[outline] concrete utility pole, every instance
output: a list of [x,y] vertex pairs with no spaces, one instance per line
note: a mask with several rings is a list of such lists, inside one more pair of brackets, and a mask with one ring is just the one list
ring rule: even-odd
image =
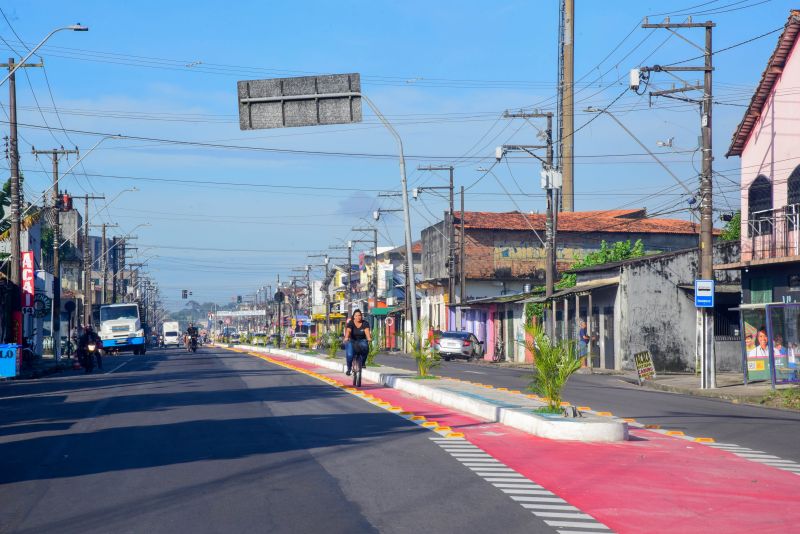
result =
[[11,292],[12,308],[15,315],[12,319],[13,324],[21,321],[10,329],[10,334],[15,338],[8,340],[14,343],[20,343],[23,333],[20,313],[20,281],[21,272],[20,268],[21,254],[21,206],[22,200],[19,170],[19,156],[18,145],[15,71],[20,68],[37,67],[43,67],[42,63],[28,63],[16,64],[13,58],[9,58],[8,63],[0,64],[0,67],[9,68],[9,142],[8,151],[10,175],[10,238],[11,242],[10,253],[10,280],[15,289]]
[[53,273],[54,279],[53,283],[52,322],[52,330],[54,358],[58,361],[60,357],[60,316],[61,298],[60,261],[59,254],[60,242],[59,197],[58,183],[59,179],[59,160],[61,156],[67,156],[71,154],[79,154],[78,149],[68,150],[63,148],[48,150],[37,150],[32,146],[32,153],[37,157],[41,154],[50,155],[52,162],[53,187],[52,191],[53,197]]
[[[667,21],[651,25],[646,18],[641,28],[662,28],[680,37],[703,53],[704,66],[665,66],[643,67],[638,70],[645,73],[660,72],[704,72],[704,81],[702,87],[692,86],[686,83],[684,87],[670,90],[650,92],[650,96],[660,96],[698,102],[701,110],[702,160],[702,172],[700,178],[700,202],[699,273],[701,280],[714,280],[713,257],[713,191],[712,104],[713,99],[712,84],[713,63],[712,34],[715,23],[709,21],[696,23],[692,22],[672,23]],[[707,308],[697,308],[698,320],[697,345],[701,363],[701,388],[706,389],[716,388],[716,366],[714,346],[714,313]],[[680,35],[676,30],[684,28],[703,28],[705,35],[704,46],[697,45]],[[685,96],[675,97],[674,94],[698,90],[703,90],[702,99],[698,101],[689,99]]]
[[[378,299],[377,295],[378,275],[378,233],[376,228],[367,227],[365,228],[352,228],[353,231],[372,232],[373,234],[373,240],[372,238],[374,256],[373,267],[374,265],[373,274],[373,307],[377,307],[377,303]],[[413,257],[407,264],[413,265]],[[358,242],[362,240],[352,240]]]
[[461,303],[465,303],[465,285],[466,281],[465,258],[465,218],[464,214],[465,206],[465,190],[464,186],[461,186],[460,195],[460,234],[459,245],[460,249],[459,256],[459,275],[460,279],[459,284],[460,295],[459,299]]
[[110,250],[107,245],[106,228],[114,228],[120,226],[117,224],[110,224],[104,223],[100,225],[91,225],[89,226],[102,229],[101,256],[102,287],[101,290],[101,304],[107,304],[108,269],[108,255]]
[[561,62],[559,91],[560,95],[560,155],[560,163],[563,179],[563,193],[562,210],[566,212],[574,212],[574,169],[573,165],[574,129],[574,0],[562,0],[561,13],[560,56]]
[[89,247],[89,200],[97,200],[104,199],[106,196],[99,196],[83,195],[85,196],[73,197],[74,200],[82,199],[85,201],[84,212],[84,236],[82,246],[82,251],[84,267],[84,300],[83,325],[91,325],[91,319],[92,296],[91,285],[91,268],[92,262]]

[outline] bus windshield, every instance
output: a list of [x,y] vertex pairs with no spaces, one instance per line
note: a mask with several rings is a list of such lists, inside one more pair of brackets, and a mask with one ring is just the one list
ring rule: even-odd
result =
[[122,319],[139,319],[138,310],[138,306],[134,305],[128,306],[101,307],[100,314],[100,321],[106,321]]

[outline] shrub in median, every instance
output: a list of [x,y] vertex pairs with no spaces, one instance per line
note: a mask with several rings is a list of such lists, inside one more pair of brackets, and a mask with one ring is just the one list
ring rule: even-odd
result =
[[412,354],[417,364],[418,377],[423,378],[429,376],[431,370],[440,364],[440,358],[438,354],[432,350],[431,344],[426,335],[427,327],[420,321],[418,321],[415,328],[414,332],[407,334],[408,343]]
[[534,356],[534,379],[530,386],[532,390],[544,398],[548,404],[548,410],[552,413],[560,412],[561,393],[569,377],[582,367],[576,349],[576,343],[571,340],[561,340],[553,341],[546,335],[543,328],[538,325],[529,325],[525,327],[531,341],[526,342],[527,347]]

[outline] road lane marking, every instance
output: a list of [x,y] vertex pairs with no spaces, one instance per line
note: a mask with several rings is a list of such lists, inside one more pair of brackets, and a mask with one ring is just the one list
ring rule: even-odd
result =
[[129,359],[107,372],[106,374],[109,374],[113,373],[128,363],[129,363],[134,360],[133,359]]

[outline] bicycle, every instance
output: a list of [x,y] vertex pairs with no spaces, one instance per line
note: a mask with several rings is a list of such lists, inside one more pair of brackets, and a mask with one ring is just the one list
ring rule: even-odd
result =
[[351,369],[353,380],[353,387],[361,387],[362,371],[362,360],[361,355],[354,355],[352,363],[352,369]]
[[495,344],[494,353],[493,351],[492,360],[494,362],[500,362],[505,360],[504,347],[504,342],[501,340],[497,340]]

